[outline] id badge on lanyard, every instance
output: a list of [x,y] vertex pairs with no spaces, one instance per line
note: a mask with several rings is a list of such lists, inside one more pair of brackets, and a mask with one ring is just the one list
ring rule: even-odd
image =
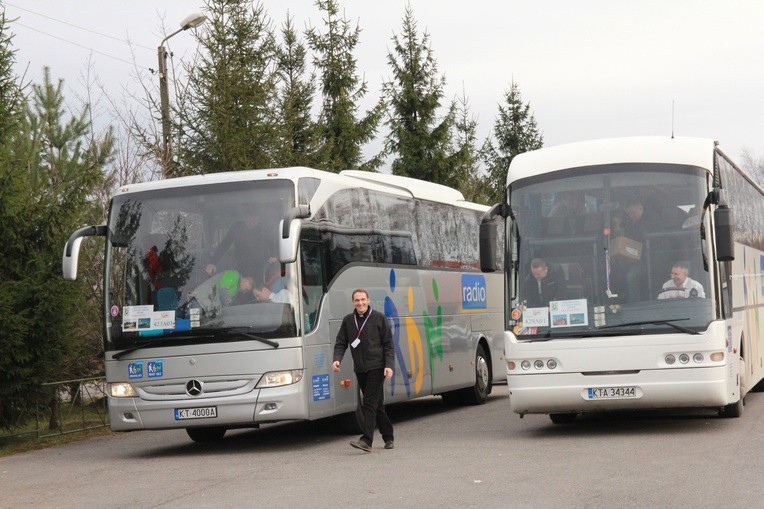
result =
[[360,338],[361,332],[365,326],[371,314],[371,309],[369,308],[367,315],[363,322],[359,328],[357,317],[354,313],[354,318],[356,326],[358,331],[356,339],[349,345],[353,348],[356,348],[360,343]]

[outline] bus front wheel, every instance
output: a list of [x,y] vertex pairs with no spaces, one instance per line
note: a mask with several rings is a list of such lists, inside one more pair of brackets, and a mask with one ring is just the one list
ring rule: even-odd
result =
[[488,358],[482,345],[478,345],[475,357],[475,382],[473,386],[464,389],[462,394],[464,403],[476,405],[484,404],[492,390],[492,377]]
[[740,368],[738,376],[739,383],[738,384],[738,390],[739,398],[737,402],[726,405],[720,409],[719,416],[726,418],[736,418],[741,417],[744,408],[745,400],[743,395],[746,388],[745,382],[746,366],[744,358],[740,356]]
[[186,431],[189,437],[195,442],[200,443],[213,442],[222,439],[226,432],[226,427],[200,427],[198,428],[186,428]]
[[744,399],[742,396],[737,402],[730,404],[726,405],[719,410],[719,415],[724,418],[736,418],[741,417],[742,413],[743,413]]

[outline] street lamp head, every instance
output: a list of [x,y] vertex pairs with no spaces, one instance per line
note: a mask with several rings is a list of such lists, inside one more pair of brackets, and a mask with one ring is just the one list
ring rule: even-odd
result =
[[184,19],[180,24],[182,30],[186,30],[192,28],[194,28],[202,24],[206,21],[206,17],[202,12],[197,12],[191,14]]

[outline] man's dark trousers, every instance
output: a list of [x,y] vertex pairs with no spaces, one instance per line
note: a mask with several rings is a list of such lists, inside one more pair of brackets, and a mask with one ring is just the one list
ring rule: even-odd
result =
[[383,439],[385,442],[393,440],[393,428],[391,422],[384,409],[384,370],[381,368],[372,370],[362,373],[355,373],[363,396],[362,412],[364,419],[363,434],[361,439],[368,444],[372,445],[375,426],[378,427]]

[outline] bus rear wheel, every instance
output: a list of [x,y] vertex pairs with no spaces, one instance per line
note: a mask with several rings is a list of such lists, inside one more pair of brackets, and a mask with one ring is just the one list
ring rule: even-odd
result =
[[226,432],[226,427],[200,427],[198,428],[185,428],[188,435],[194,442],[201,443],[213,442],[222,439]]

